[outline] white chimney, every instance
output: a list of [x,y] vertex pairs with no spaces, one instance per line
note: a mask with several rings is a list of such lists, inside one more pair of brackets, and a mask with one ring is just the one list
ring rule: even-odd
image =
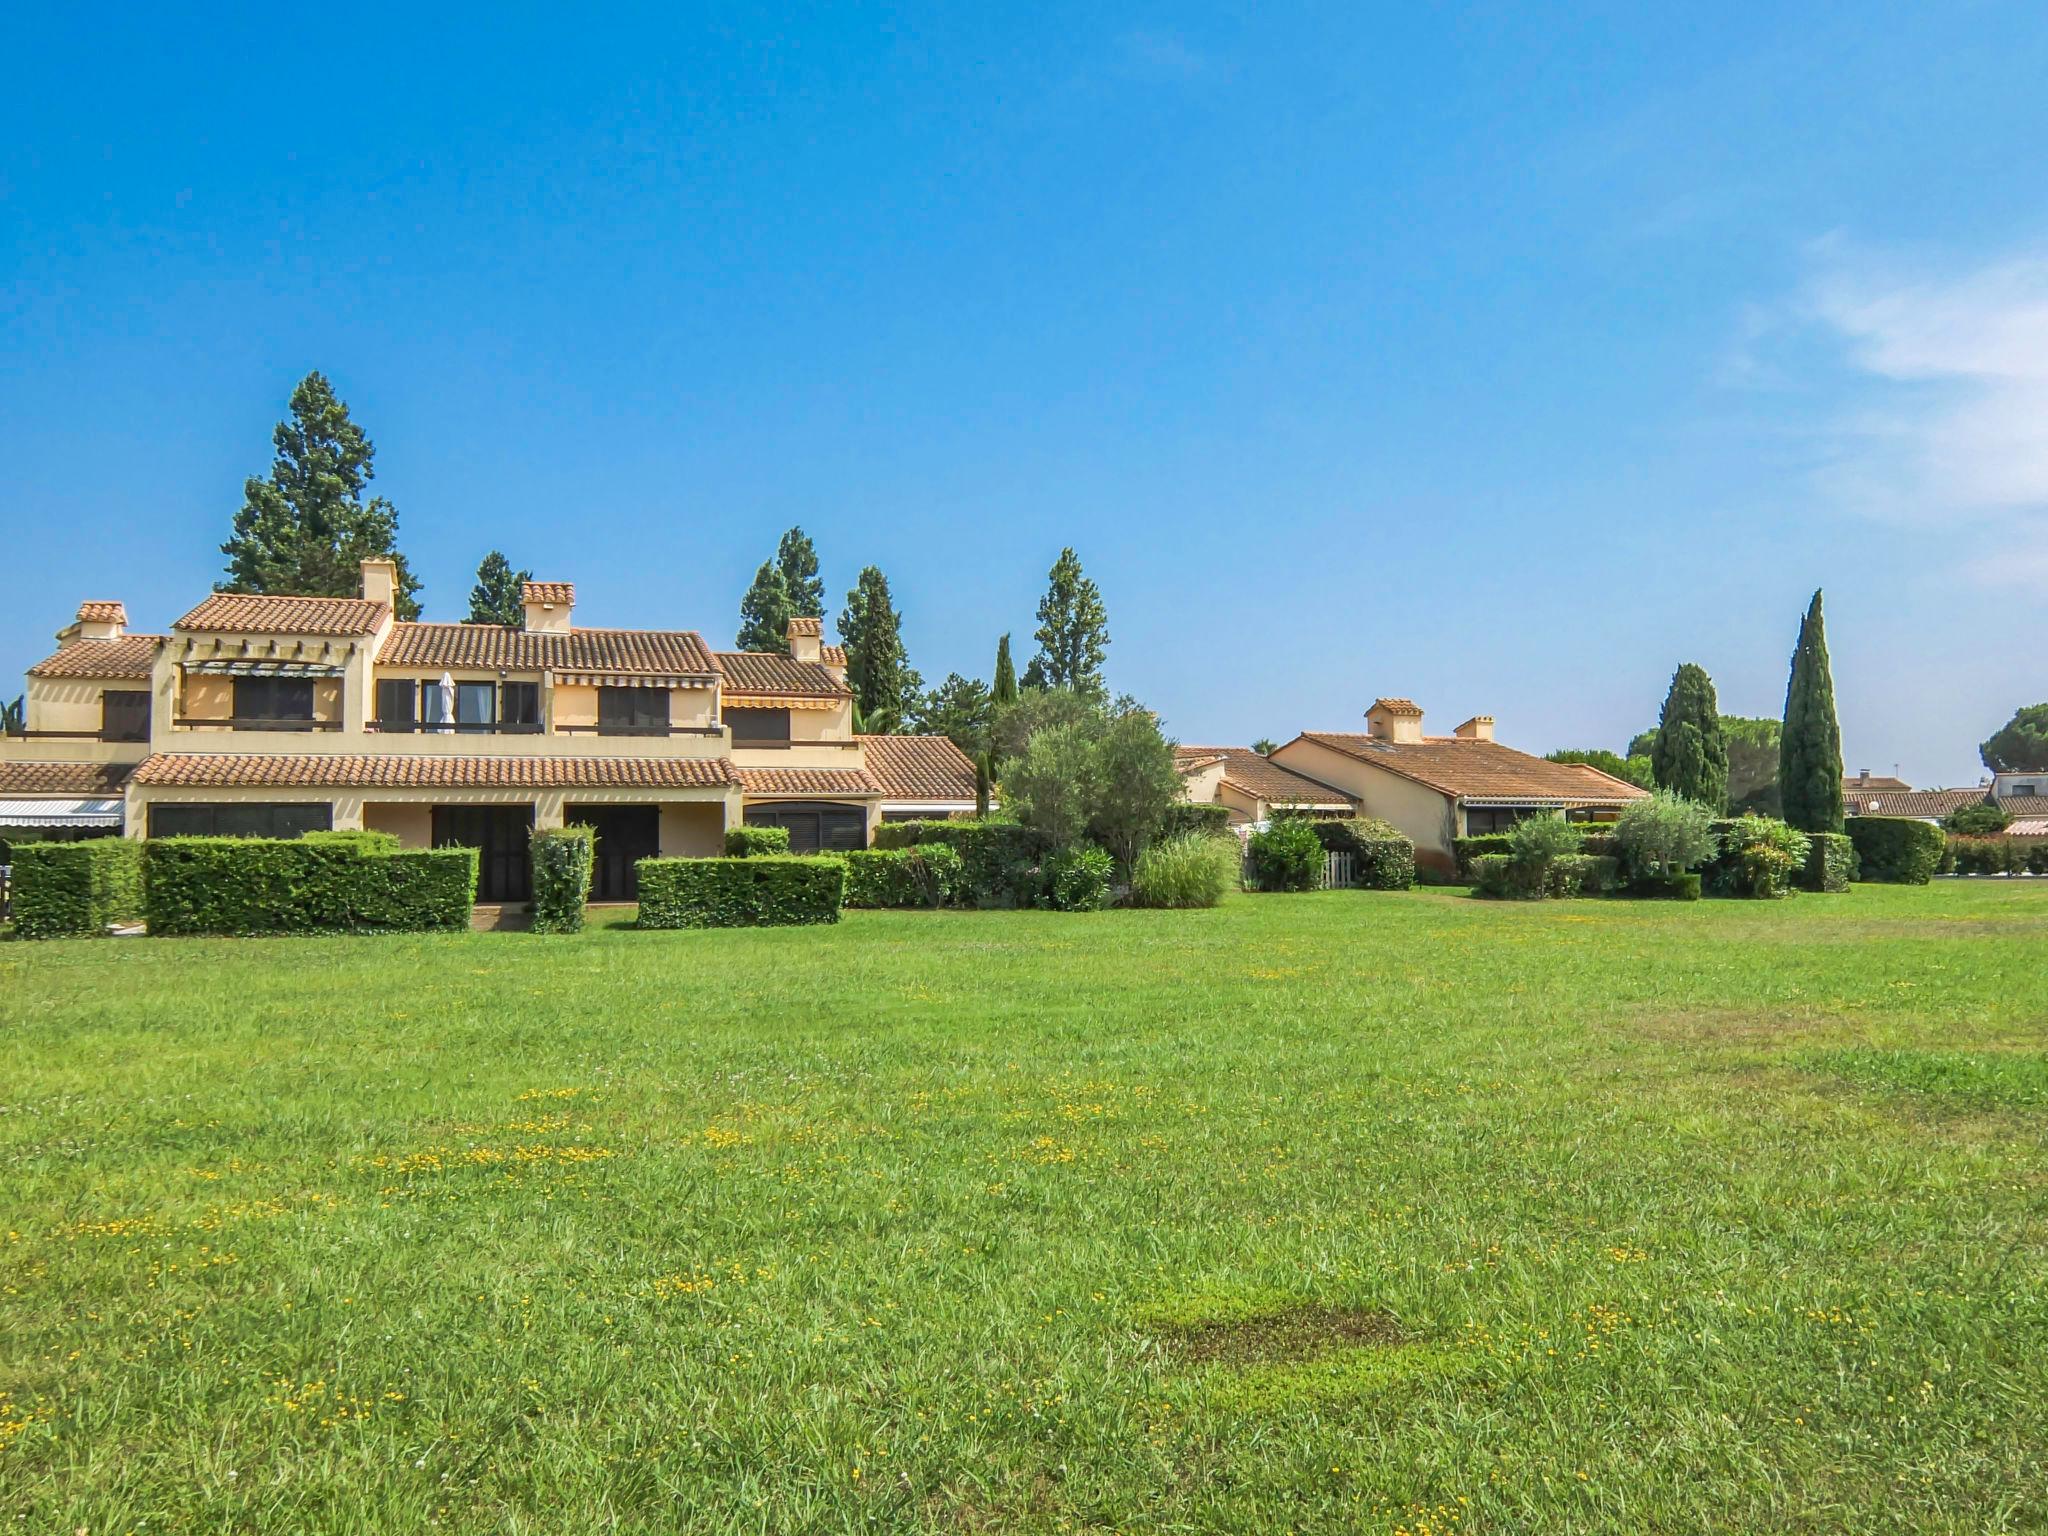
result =
[[362,596],[369,601],[381,603],[394,608],[398,585],[397,563],[393,558],[379,556],[360,561],[360,575]]
[[1423,740],[1423,712],[1412,700],[1397,698],[1380,698],[1367,713],[1368,733],[1372,738],[1398,744],[1420,744]]
[[816,617],[793,617],[788,620],[786,632],[789,653],[794,661],[816,663],[821,660],[822,636],[822,622]]
[[1494,740],[1494,718],[1490,716],[1475,716],[1455,728],[1454,735],[1457,739],[1490,742]]
[[525,631],[538,633],[567,633],[572,627],[574,584],[566,582],[528,581],[522,584],[521,593]]

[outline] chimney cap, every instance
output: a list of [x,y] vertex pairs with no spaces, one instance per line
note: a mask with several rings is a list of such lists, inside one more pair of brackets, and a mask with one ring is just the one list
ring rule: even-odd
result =
[[528,580],[521,585],[521,605],[536,605],[544,607],[561,606],[574,606],[574,586],[573,582],[537,581]]
[[1368,713],[1382,713],[1420,718],[1423,714],[1422,709],[1409,698],[1378,698]]
[[818,617],[792,616],[787,623],[786,633],[790,636],[822,636],[822,622]]
[[108,623],[124,625],[128,622],[124,602],[117,600],[89,600],[81,602],[75,618],[82,623]]

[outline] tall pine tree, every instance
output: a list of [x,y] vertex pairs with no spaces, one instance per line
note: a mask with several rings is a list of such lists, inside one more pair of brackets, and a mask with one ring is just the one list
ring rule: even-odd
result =
[[1839,726],[1825,636],[1821,591],[1816,591],[1804,618],[1792,660],[1780,746],[1779,786],[1784,819],[1793,827],[1810,832],[1842,832],[1844,825],[1843,766]]
[[1025,686],[1049,689],[1067,689],[1088,698],[1106,698],[1103,663],[1109,641],[1106,613],[1097,585],[1085,576],[1072,547],[1064,548],[1049,573],[1048,591],[1036,610],[1040,623],[1035,635],[1039,648],[1025,674]]
[[1664,703],[1650,756],[1656,784],[1719,813],[1726,809],[1728,781],[1728,752],[1717,709],[1716,691],[1708,674],[1698,665],[1686,662],[1676,670]]
[[873,733],[898,732],[915,707],[923,682],[909,666],[902,639],[900,618],[893,605],[886,576],[872,565],[860,572],[855,588],[849,593],[837,627],[847,655],[847,681],[855,697],[855,706],[861,730]]
[[792,614],[790,596],[782,573],[774,562],[763,562],[741,603],[739,629],[735,645],[742,651],[784,652],[788,650],[787,625]]
[[815,546],[799,525],[785,532],[778,543],[776,563],[787,591],[791,615],[798,617],[824,618],[824,587]]
[[484,558],[477,569],[477,579],[470,595],[470,611],[464,623],[521,627],[525,618],[520,594],[522,585],[531,579],[531,571],[514,572],[502,552],[491,550]]
[[375,449],[322,374],[311,372],[291,392],[290,419],[279,423],[272,434],[276,455],[268,479],[247,479],[244,505],[234,518],[231,538],[220,549],[228,557],[226,577],[215,586],[221,592],[322,596],[356,596],[360,589],[360,561],[374,557],[393,557],[399,570],[395,613],[400,620],[418,619],[420,584],[396,549],[398,513],[384,497],[362,498],[373,473]]
[[991,702],[997,710],[1016,703],[1019,693],[1017,676],[1011,656],[1010,637],[1007,633],[1000,638],[995,663]]

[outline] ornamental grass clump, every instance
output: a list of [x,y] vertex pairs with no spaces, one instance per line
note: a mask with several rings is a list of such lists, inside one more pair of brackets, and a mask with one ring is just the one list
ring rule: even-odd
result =
[[1161,908],[1205,908],[1217,906],[1225,893],[1238,884],[1240,857],[1235,839],[1196,832],[1161,839],[1140,853],[1132,878],[1131,899],[1135,906]]

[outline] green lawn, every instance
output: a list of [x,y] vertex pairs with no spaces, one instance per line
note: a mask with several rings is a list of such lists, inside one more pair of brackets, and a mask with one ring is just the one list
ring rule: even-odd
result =
[[0,1532],[1321,1530],[1330,1532],[1985,1531],[2041,1529],[2048,1502],[2048,883],[1993,882],[1750,903],[1479,903],[1448,892],[1242,897],[1211,913],[856,915],[832,930],[0,945]]

